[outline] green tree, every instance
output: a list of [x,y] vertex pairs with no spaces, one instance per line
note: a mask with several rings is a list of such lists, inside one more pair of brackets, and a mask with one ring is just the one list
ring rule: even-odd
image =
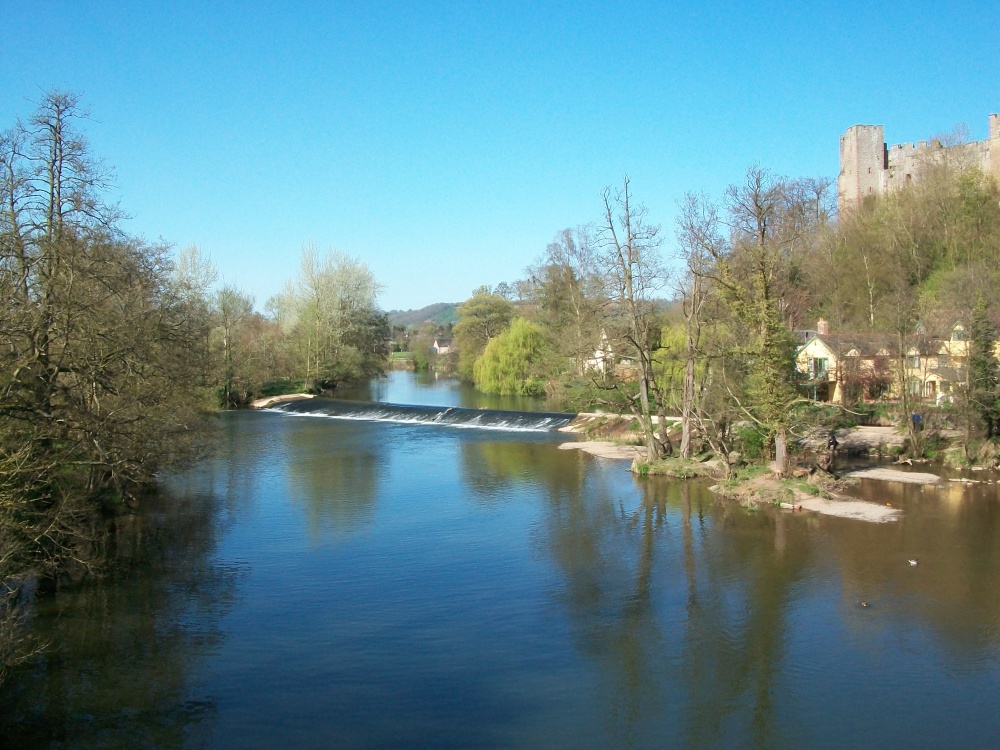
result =
[[688,193],[683,201],[677,221],[677,237],[680,256],[684,264],[684,273],[678,278],[677,289],[684,321],[684,370],[683,391],[680,410],[682,432],[679,452],[683,458],[690,458],[693,450],[693,437],[699,394],[697,372],[700,359],[703,370],[707,371],[707,359],[701,355],[702,334],[706,324],[706,307],[714,295],[710,277],[712,260],[724,253],[725,241],[721,235],[717,206],[705,196]]
[[556,354],[567,359],[577,375],[583,375],[587,361],[592,358],[601,335],[601,315],[606,303],[603,281],[586,229],[563,229],[547,247],[544,257],[529,269],[525,287],[528,305],[533,311],[533,316],[545,331],[550,348]]
[[220,400],[225,409],[247,404],[256,385],[250,371],[252,337],[245,335],[254,315],[252,296],[230,285],[226,285],[217,291],[214,297],[216,326],[213,337],[222,369],[221,377]]
[[781,474],[788,468],[787,436],[791,423],[790,407],[796,399],[795,378],[795,344],[784,318],[786,293],[791,287],[788,261],[792,254],[791,247],[800,234],[795,211],[790,212],[785,182],[759,166],[748,169],[744,183],[730,186],[726,192],[726,208],[729,220],[730,242],[720,245],[715,242],[702,242],[699,248],[707,254],[708,274],[728,309],[734,328],[742,337],[737,353],[742,365],[743,376],[739,384],[730,384],[727,388],[739,406],[744,418],[750,418],[763,431],[767,444],[773,447],[773,467]]
[[989,318],[985,300],[981,297],[976,306],[972,319],[970,335],[969,372],[968,396],[971,409],[987,440],[997,435],[1000,418],[1000,364],[995,356],[996,348],[997,330]]
[[458,307],[458,320],[453,329],[454,341],[459,353],[458,366],[459,374],[467,380],[474,380],[474,364],[484,351],[489,340],[496,336],[510,324],[514,314],[514,305],[504,297],[492,293],[490,289],[484,286],[475,290],[471,298]]
[[483,353],[476,361],[474,367],[474,383],[483,392],[501,395],[543,395],[545,390],[545,380],[542,370],[542,363],[544,359],[545,341],[541,327],[519,317],[514,319],[509,327],[488,342]]
[[267,304],[288,340],[290,355],[298,375],[306,380],[313,391],[330,392],[342,383],[369,379],[385,373],[390,328],[387,316],[376,305],[381,289],[367,265],[342,253],[330,253],[320,256],[310,247],[304,250],[298,279]]
[[0,139],[0,297],[3,324],[0,328],[0,580],[5,586],[0,609],[6,618],[19,584],[33,577],[79,576],[100,565],[108,531],[101,517],[105,504],[133,504],[158,469],[190,456],[203,419],[199,394],[191,384],[201,381],[200,360],[190,354],[204,341],[203,319],[196,319],[179,289],[167,248],[127,236],[118,225],[120,212],[103,200],[110,176],[93,157],[77,125],[84,114],[74,94],[49,92],[26,124],[15,127]]

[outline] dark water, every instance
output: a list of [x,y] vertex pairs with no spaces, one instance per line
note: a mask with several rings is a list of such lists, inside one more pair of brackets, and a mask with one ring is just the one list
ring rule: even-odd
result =
[[634,479],[622,464],[559,449],[560,435],[297,417],[273,413],[223,414],[218,458],[165,480],[165,494],[122,534],[122,555],[136,564],[116,580],[41,601],[34,624],[50,645],[46,656],[1,689],[0,747],[321,748],[998,747],[1000,739],[1000,509],[994,484],[938,489],[867,483],[859,491],[905,510],[902,521],[881,525],[810,515],[750,511],[714,500],[704,484]]

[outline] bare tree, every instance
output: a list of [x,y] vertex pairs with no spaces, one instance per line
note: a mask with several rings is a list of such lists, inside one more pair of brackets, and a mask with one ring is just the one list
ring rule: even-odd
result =
[[[730,313],[732,323],[740,329],[743,339],[739,354],[745,365],[744,378],[737,388],[730,387],[730,398],[736,402],[744,416],[758,425],[774,448],[774,469],[781,475],[787,468],[787,434],[790,422],[789,410],[796,397],[794,385],[794,344],[785,321],[786,298],[790,244],[797,238],[794,217],[789,221],[784,182],[756,164],[748,169],[744,183],[728,187],[725,198],[730,240],[724,243],[703,227],[699,230],[705,237],[697,244],[704,254],[704,274],[716,286]],[[694,221],[708,222],[709,228],[717,219],[713,209],[692,210]]]
[[682,457],[690,458],[692,451],[692,435],[695,410],[696,380],[696,365],[705,320],[703,316],[705,305],[712,292],[710,275],[712,260],[724,255],[725,241],[719,230],[720,223],[717,208],[706,196],[687,193],[681,205],[681,212],[677,222],[677,236],[681,257],[685,265],[685,274],[677,280],[677,293],[681,300],[685,326],[685,368],[681,414],[682,428],[680,451]]
[[653,375],[652,360],[654,317],[654,295],[666,285],[667,277],[660,253],[659,226],[650,224],[646,221],[647,209],[634,202],[627,174],[620,189],[607,188],[603,195],[603,218],[596,231],[594,244],[604,271],[615,313],[622,322],[622,334],[637,362],[639,412],[648,456],[651,461],[669,451],[669,445],[666,441],[665,419],[661,417],[659,442],[652,421],[651,395],[655,400],[656,383]]
[[550,345],[562,355],[572,360],[577,372],[582,375],[600,340],[600,317],[605,301],[603,283],[591,245],[587,226],[575,229],[563,229],[548,246],[542,259],[528,269],[528,300],[541,324],[552,333]]
[[222,390],[221,401],[225,408],[246,404],[249,389],[244,388],[242,393],[236,394],[237,375],[236,350],[240,328],[252,318],[254,301],[252,296],[230,285],[226,285],[215,294],[215,310],[218,324],[217,329],[218,344],[221,349],[222,367]]
[[[102,503],[135,503],[138,489],[151,480],[157,468],[186,454],[200,423],[190,352],[198,334],[172,280],[167,248],[126,236],[116,224],[121,214],[102,200],[109,174],[91,155],[77,127],[85,115],[72,94],[48,92],[27,124],[19,124],[0,140],[0,294],[4,325],[0,327],[0,514],[22,525],[1,531],[0,548],[24,549],[34,572],[45,575],[86,566],[100,555],[103,526],[97,522]],[[0,569],[0,582],[24,575],[25,569]],[[0,568],[13,560],[0,556]]]

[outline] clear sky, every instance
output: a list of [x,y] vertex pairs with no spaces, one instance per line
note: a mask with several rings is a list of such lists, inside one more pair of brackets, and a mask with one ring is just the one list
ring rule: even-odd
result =
[[1000,2],[976,2],[585,2],[300,2],[0,0],[0,129],[28,116],[45,89],[76,91],[93,115],[85,130],[93,150],[115,168],[117,192],[131,232],[181,248],[196,243],[216,264],[225,280],[254,294],[259,307],[294,275],[305,243],[342,251],[366,261],[385,288],[381,301],[386,310],[464,300],[476,286],[520,278],[560,229],[598,220],[602,190],[629,173],[634,193],[664,230],[670,252],[677,201],[689,190],[717,196],[755,161],[787,176],[837,176],[839,137],[853,123],[884,124],[888,143],[922,140],[966,122],[973,140],[987,137],[987,114],[1000,111]]

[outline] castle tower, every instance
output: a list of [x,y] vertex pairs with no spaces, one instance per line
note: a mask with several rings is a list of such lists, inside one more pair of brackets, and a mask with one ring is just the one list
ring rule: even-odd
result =
[[1000,114],[991,114],[989,117],[989,144],[988,148],[989,162],[987,173],[992,175],[997,184],[1000,185]]
[[888,157],[882,125],[856,125],[849,128],[840,140],[840,162],[841,170],[838,179],[838,208],[841,212],[852,207],[860,205],[866,196],[879,195],[883,192]]

